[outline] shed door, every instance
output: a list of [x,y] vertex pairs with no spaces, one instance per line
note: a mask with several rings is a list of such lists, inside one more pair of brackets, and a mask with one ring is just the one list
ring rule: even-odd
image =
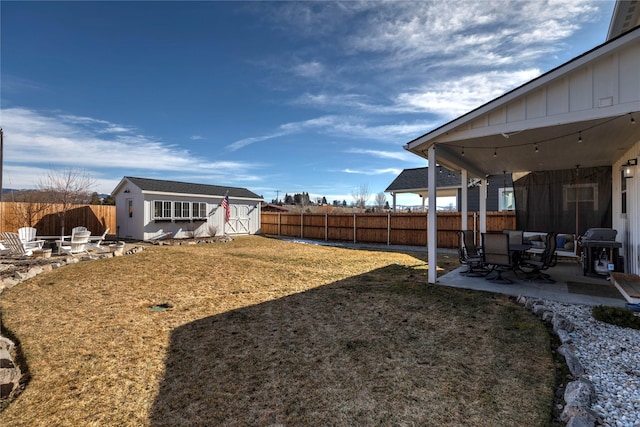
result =
[[246,205],[231,205],[231,211],[230,218],[228,222],[225,226],[225,232],[233,234],[250,234],[249,227],[249,207]]

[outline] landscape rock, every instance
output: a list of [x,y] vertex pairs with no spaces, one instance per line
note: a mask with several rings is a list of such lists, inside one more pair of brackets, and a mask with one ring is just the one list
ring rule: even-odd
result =
[[577,381],[570,382],[567,386],[564,394],[564,398],[567,405],[576,406],[582,406],[591,407],[595,399],[595,387],[591,381],[584,377],[580,377]]
[[585,374],[584,368],[579,360],[567,345],[564,344],[559,347],[557,351],[564,356],[567,366],[571,373],[574,377],[578,378]]

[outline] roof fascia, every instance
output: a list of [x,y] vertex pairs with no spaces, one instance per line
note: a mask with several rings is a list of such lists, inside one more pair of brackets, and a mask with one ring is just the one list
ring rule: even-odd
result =
[[[213,195],[190,193],[181,193],[167,192],[146,190],[142,190],[142,194],[149,195],[175,196],[184,197],[211,198],[224,198],[224,195]],[[262,198],[253,198],[245,197],[229,196],[229,200],[248,201],[260,201],[265,200]]]
[[128,177],[123,177],[111,193],[111,195],[113,195],[120,191],[120,190],[125,184],[125,182],[132,183],[126,178]]
[[[427,143],[426,147],[420,149],[425,150],[436,143],[435,139],[458,127],[466,124],[489,112],[498,108],[528,93],[532,92],[554,80],[559,78],[570,72],[611,52],[640,37],[640,27],[616,38],[606,42],[559,66],[473,110],[407,143],[404,148],[417,154],[419,153],[413,150],[417,147]],[[426,158],[423,152],[422,157]]]

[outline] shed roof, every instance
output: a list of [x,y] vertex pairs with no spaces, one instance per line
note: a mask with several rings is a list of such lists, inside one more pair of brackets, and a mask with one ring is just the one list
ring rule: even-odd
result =
[[231,198],[255,199],[262,200],[262,197],[245,188],[237,187],[231,187],[203,184],[164,180],[151,179],[147,178],[131,177],[126,176],[123,180],[127,180],[139,187],[143,191],[157,192],[162,193],[185,194],[193,194],[215,196],[223,197],[227,194]]

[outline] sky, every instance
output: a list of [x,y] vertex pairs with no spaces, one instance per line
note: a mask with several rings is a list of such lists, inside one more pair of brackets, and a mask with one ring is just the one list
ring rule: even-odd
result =
[[[428,166],[425,160],[402,149],[406,143],[605,42],[615,2],[600,0],[461,1],[219,2],[105,2],[0,1],[0,125],[4,131],[3,188],[35,188],[49,173],[74,169],[92,177],[99,193],[110,194],[124,176],[130,176],[249,188],[267,201],[305,191],[315,198],[352,202],[352,195],[365,189],[371,194],[370,203],[405,169]],[[418,195],[398,195],[399,205],[417,205],[422,202]]]

